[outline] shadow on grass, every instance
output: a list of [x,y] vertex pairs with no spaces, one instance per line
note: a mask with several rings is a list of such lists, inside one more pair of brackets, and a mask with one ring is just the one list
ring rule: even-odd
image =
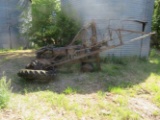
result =
[[135,57],[129,58],[114,58],[104,59],[102,65],[101,63],[102,71],[98,72],[88,73],[80,73],[77,65],[71,65],[69,64],[62,67],[62,71],[58,74],[54,81],[52,81],[48,83],[39,83],[27,82],[16,75],[19,69],[20,69],[32,59],[32,58],[29,54],[28,56],[24,54],[23,55],[11,58],[3,64],[1,63],[3,67],[7,68],[10,64],[11,65],[8,69],[2,70],[1,68],[1,71],[5,71],[8,78],[12,80],[12,88],[14,93],[18,93],[22,94],[27,92],[27,93],[47,90],[52,91],[58,93],[72,93],[73,90],[75,92],[73,93],[86,94],[97,93],[98,91],[102,91],[106,92],[115,87],[126,88],[139,84],[143,82],[153,73],[159,75],[160,73],[160,56],[158,53],[154,53],[148,60],[143,59],[139,59]]

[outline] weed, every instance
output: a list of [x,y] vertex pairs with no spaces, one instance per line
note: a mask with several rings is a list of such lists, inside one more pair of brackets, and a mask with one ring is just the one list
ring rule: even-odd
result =
[[140,116],[136,113],[132,111],[128,108],[126,107],[128,106],[118,106],[114,104],[109,104],[108,107],[110,108],[111,114],[109,116],[110,119],[121,120],[139,120]]
[[160,112],[157,110],[156,110],[152,113],[153,117],[154,115],[155,117],[160,115]]
[[139,94],[139,92],[141,89],[142,88],[138,85],[133,86],[132,88],[128,89],[128,94],[129,92],[130,97],[135,97],[135,95]]
[[160,88],[155,81],[154,83],[150,83],[146,84],[146,89],[148,89],[150,91],[155,93],[160,92]]
[[78,118],[81,118],[83,115],[84,114],[82,109],[78,108],[75,108],[75,113]]
[[160,107],[160,93],[159,91],[156,95],[155,93],[153,100],[156,104],[156,105]]
[[25,95],[28,94],[28,90],[25,88],[24,89],[24,93]]
[[139,120],[140,116],[139,118],[139,115],[129,110],[125,110],[120,112],[121,114],[121,120]]
[[97,93],[99,97],[104,97],[105,96],[105,92],[101,91],[98,91]]
[[124,106],[128,105],[128,99],[126,97],[122,96],[118,96],[115,100],[115,102],[119,104],[120,106]]
[[3,108],[5,108],[7,106],[10,99],[10,89],[9,91],[10,87],[10,80],[8,83],[5,76],[3,76],[0,80],[0,109]]
[[74,88],[68,87],[62,92],[65,94],[76,94],[77,92],[78,91]]
[[111,93],[123,95],[127,93],[126,92],[123,88],[118,86],[119,87],[109,87],[109,90]]

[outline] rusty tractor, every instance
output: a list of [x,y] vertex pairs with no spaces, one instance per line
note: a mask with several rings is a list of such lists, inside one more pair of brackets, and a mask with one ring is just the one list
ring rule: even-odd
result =
[[[82,62],[81,63],[81,70],[84,72],[88,72],[93,71],[92,63],[95,62],[97,66],[98,70],[100,70],[100,60],[99,53],[103,51],[109,50],[137,40],[140,40],[153,34],[155,34],[154,32],[150,33],[146,33],[138,31],[127,30],[121,29],[116,29],[108,28],[107,37],[100,41],[97,40],[97,35],[96,26],[95,22],[91,22],[91,23],[83,27],[77,34],[69,45],[65,47],[61,47],[55,48],[56,47],[50,45],[48,46],[43,47],[36,52],[36,58],[27,65],[26,65],[25,69],[21,69],[18,73],[18,77],[19,76],[27,80],[32,80],[40,82],[47,82],[55,78],[53,77],[56,76],[57,72],[57,70],[56,72],[58,66],[63,65],[69,62],[78,61]],[[142,36],[135,38],[134,38],[129,41],[124,43],[122,39],[122,32],[140,33]],[[114,40],[113,36],[113,32],[117,33],[118,39],[117,44],[115,45],[110,45],[108,44],[109,42]],[[81,44],[77,45],[73,44],[78,40],[81,40]],[[90,34],[87,34],[89,30]]]

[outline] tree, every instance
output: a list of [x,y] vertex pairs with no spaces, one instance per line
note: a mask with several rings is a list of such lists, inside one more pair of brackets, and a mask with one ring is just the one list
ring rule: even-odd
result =
[[152,43],[151,41],[152,46],[157,48],[160,49],[160,0],[156,0],[155,3],[154,12],[152,24],[152,30],[156,31],[158,33],[152,37]]
[[27,26],[31,26],[24,32],[24,34],[29,36],[29,40],[33,42],[39,46],[42,46],[50,44],[54,44],[54,46],[64,46],[70,43],[70,42],[73,38],[79,29],[79,25],[78,22],[77,22],[70,17],[67,16],[61,11],[60,6],[60,1],[58,0],[32,0],[32,6],[31,4],[32,14],[32,19],[27,25]]

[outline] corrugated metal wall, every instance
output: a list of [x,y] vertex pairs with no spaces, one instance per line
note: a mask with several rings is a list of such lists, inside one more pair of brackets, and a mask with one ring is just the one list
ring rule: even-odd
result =
[[23,10],[28,6],[29,0],[0,0],[0,48],[16,48],[23,44],[24,41],[21,38],[19,32],[19,25],[21,21],[21,19],[20,15],[21,15]]
[[[93,20],[96,21],[98,33],[98,39],[101,40],[105,35],[106,29],[108,26],[112,28],[119,28],[131,30],[142,31],[143,27],[143,23],[139,22],[134,21],[134,20],[147,22],[147,23],[144,30],[146,32],[150,32],[151,30],[151,22],[153,10],[154,2],[154,0],[132,0],[134,1],[128,0],[78,0],[80,1],[74,0],[61,0],[62,9],[67,12],[71,14],[73,10],[77,18],[81,20],[82,24],[84,24],[89,22]],[[150,38],[146,38],[145,40],[137,41],[134,42],[130,44],[125,45],[109,51],[103,52],[102,55],[107,56],[105,55],[126,56],[130,56],[137,55],[135,56],[147,57],[150,49]],[[141,35],[139,34],[124,34],[123,37],[123,41],[127,41],[135,37],[137,37]],[[113,42],[109,44],[117,44]]]

